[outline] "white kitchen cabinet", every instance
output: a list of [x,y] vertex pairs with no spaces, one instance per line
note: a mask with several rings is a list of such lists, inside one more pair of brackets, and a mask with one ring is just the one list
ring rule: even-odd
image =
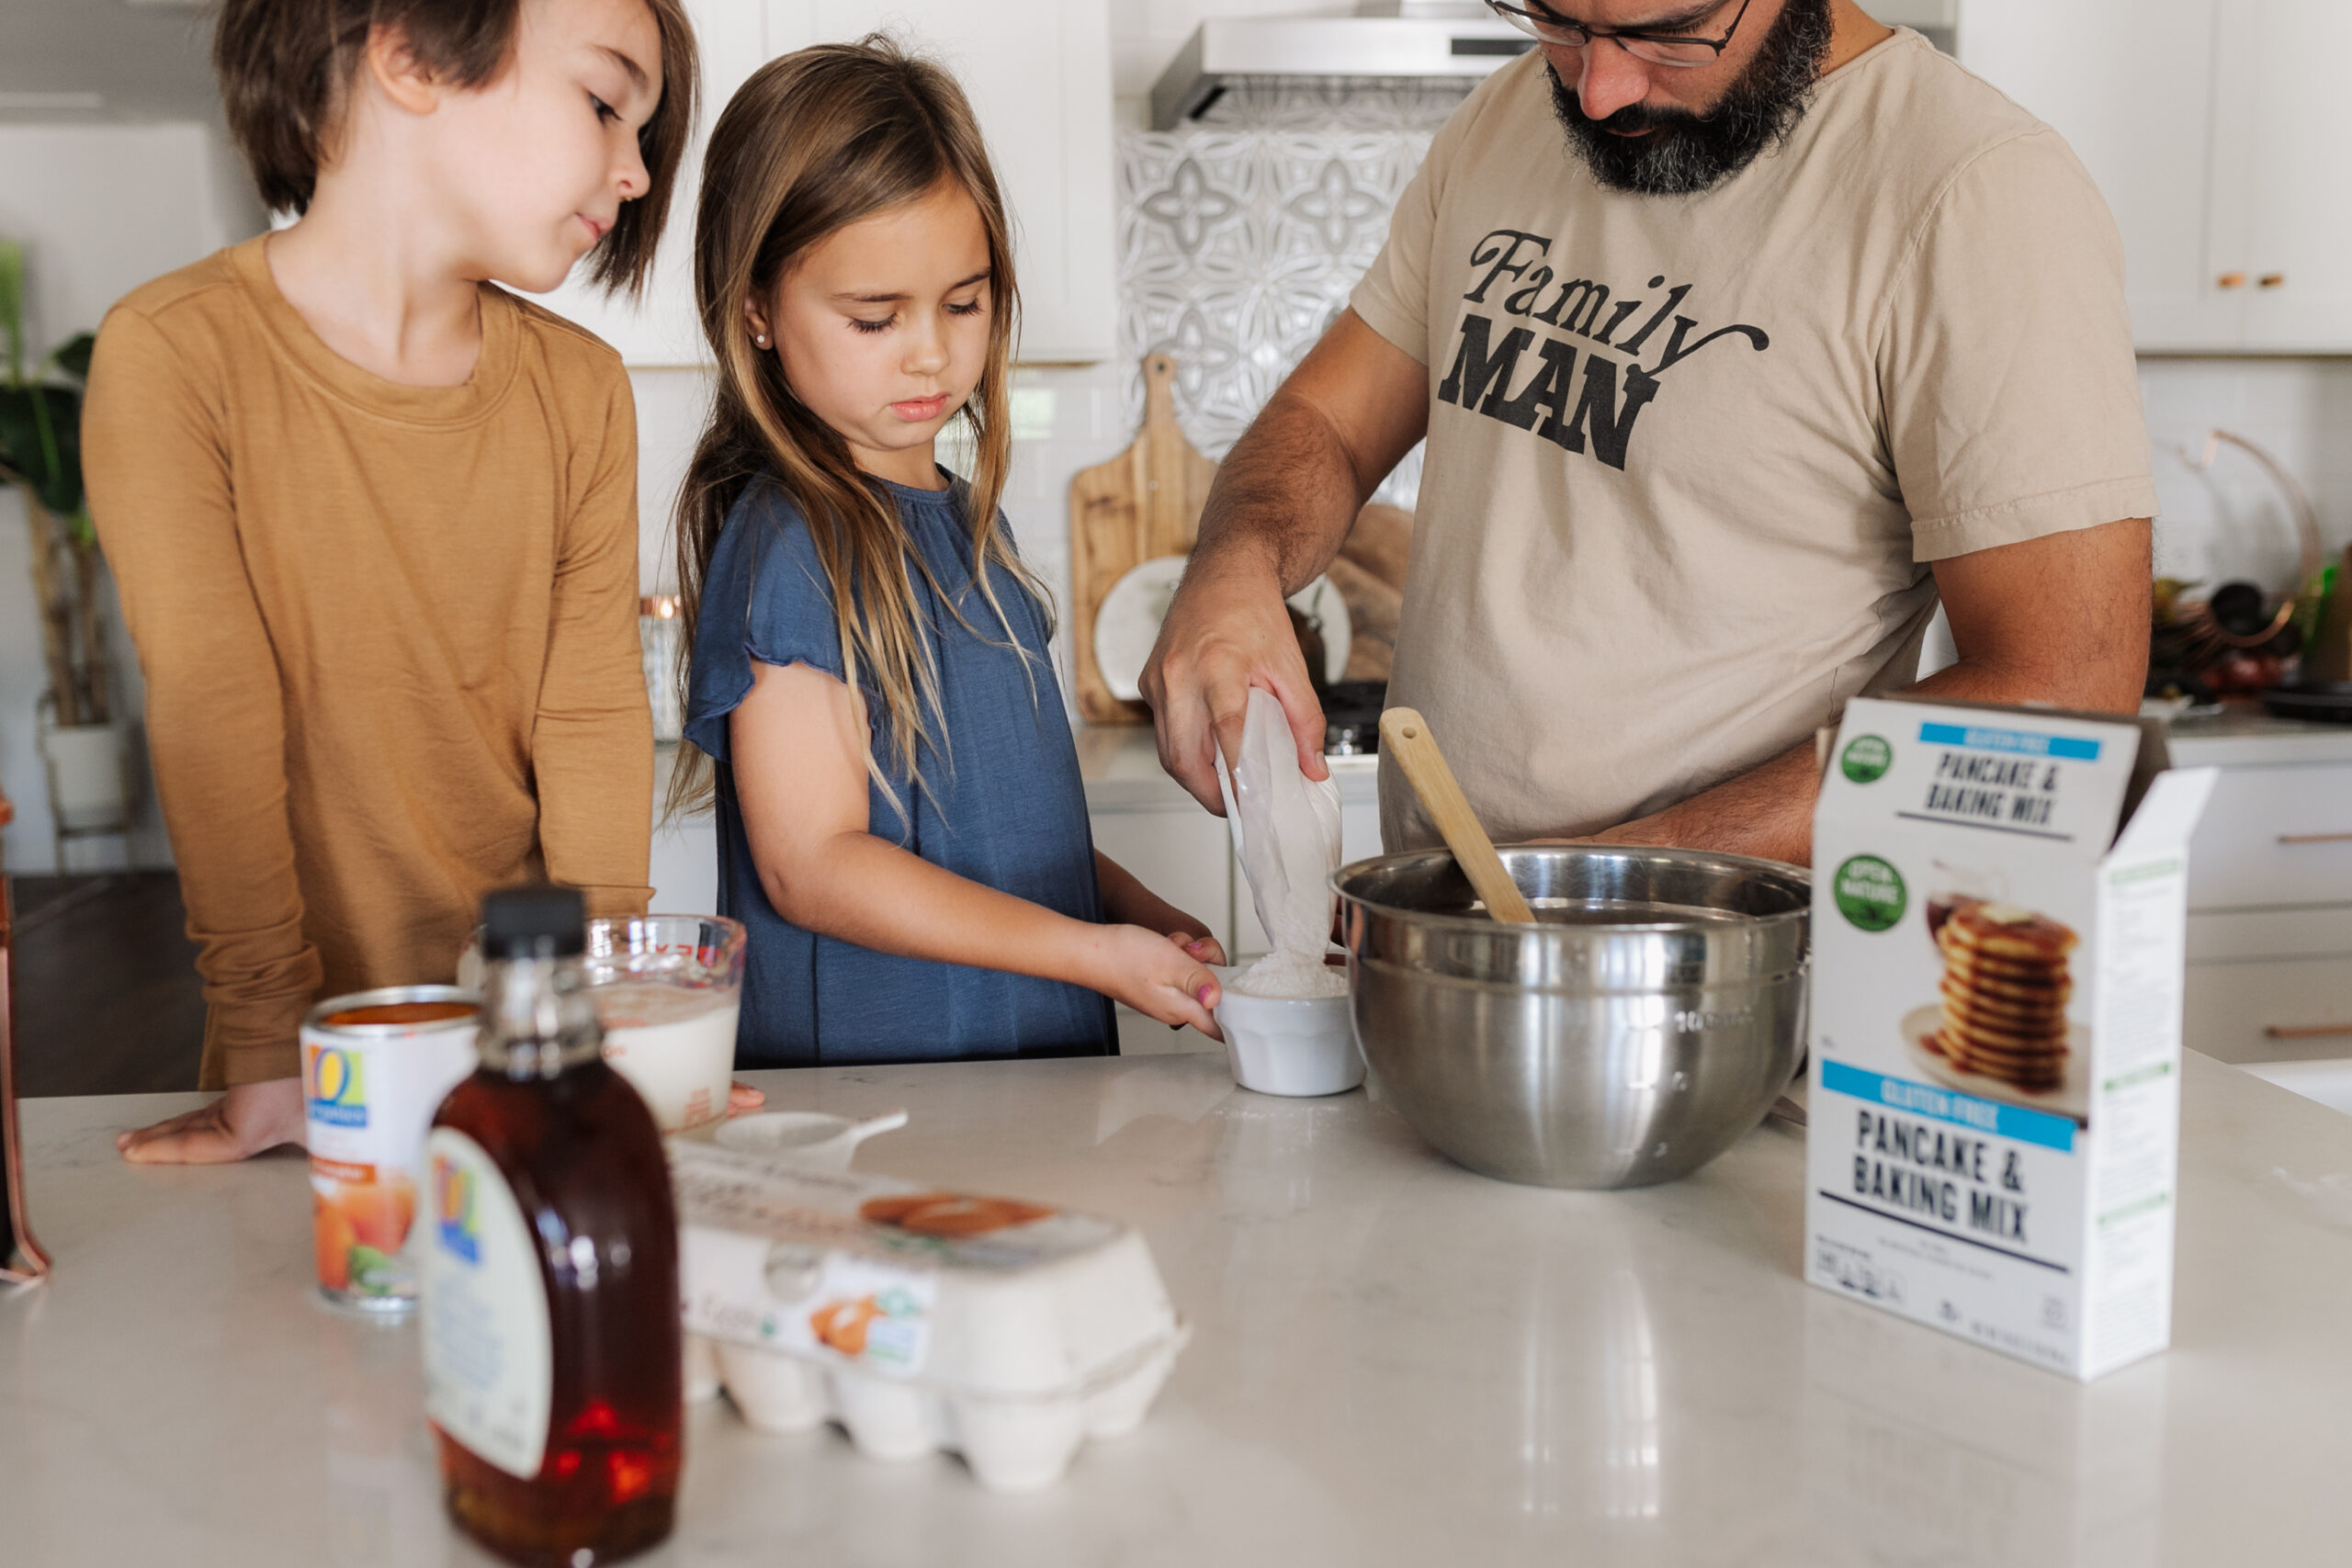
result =
[[909,38],[956,73],[978,116],[1014,225],[1024,324],[1019,355],[1026,362],[1094,362],[1112,356],[1116,342],[1114,155],[1107,0],[765,0],[768,49],[772,56],[820,41],[852,39],[881,28]]
[[2143,346],[2202,346],[2233,344],[2244,331],[2243,297],[2217,289],[2206,260],[2212,143],[2214,0],[1963,0],[1958,41],[1961,61],[2063,134],[2099,186],[2120,231],[2127,261],[2126,283],[2136,338]]
[[718,872],[716,820],[708,814],[664,824],[658,807],[651,845],[649,879],[652,889],[650,910],[657,913],[708,914],[717,912]]
[[2169,743],[2176,766],[2216,765],[2222,774],[2190,847],[2184,1038],[2191,1047],[2233,1063],[2352,1057],[2352,729],[2234,715],[2177,726]]
[[673,770],[682,756],[679,747],[657,746],[649,879],[652,891],[650,910],[660,913],[701,914],[717,912],[718,875],[717,822],[714,809],[675,819],[665,819],[665,808]]
[[2190,907],[2202,910],[2352,903],[2352,763],[2305,763],[2225,768],[2197,833],[2190,874]]
[[1962,0],[1959,58],[2066,137],[2103,191],[2122,236],[2135,340],[2142,351],[2341,352],[2352,347],[2352,185],[2343,160],[2352,131],[2352,102],[2336,79],[2336,65],[2352,47],[2352,5],[2327,0]]
[[2342,73],[2352,53],[2352,6],[2344,0],[2222,0],[2215,58],[2217,97],[2212,269],[2246,276],[2245,346],[2260,351],[2342,351],[2352,347],[2352,105]]
[[1013,222],[1024,318],[1018,355],[1026,362],[1092,362],[1111,356],[1115,345],[1114,220],[1111,83],[1106,0],[686,0],[701,42],[706,96],[700,131],[687,153],[655,271],[641,300],[621,302],[571,281],[543,301],[611,342],[632,366],[692,366],[710,363],[694,311],[690,258],[704,136],[735,90],[765,61],[812,43],[854,39],[878,29],[894,31],[956,73],[979,118]]
[[2332,907],[2295,907],[2264,910],[2191,913],[2188,924],[2188,980],[2185,998],[2186,1039],[2196,1048],[2228,1063],[2248,1063],[2352,1058],[2352,902]]
[[2195,1048],[2230,1064],[2341,1059],[2352,1055],[2352,955],[2259,962],[2230,962],[2191,965],[2184,1002],[2185,1039]]

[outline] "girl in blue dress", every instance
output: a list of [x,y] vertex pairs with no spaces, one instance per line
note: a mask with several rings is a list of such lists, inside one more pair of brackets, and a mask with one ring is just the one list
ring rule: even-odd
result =
[[[691,648],[685,737],[715,766],[684,771],[675,806],[716,788],[722,909],[751,932],[738,1065],[761,1066],[1102,1054],[1114,1050],[1113,998],[1168,1023],[1211,1032],[1219,949],[1202,923],[1166,904],[1092,847],[1075,750],[1048,653],[1051,625],[1045,594],[1020,562],[998,509],[1010,458],[1009,364],[1017,305],[1005,213],[971,109],[950,75],[880,39],[808,49],[768,63],[738,92],[712,131],[697,220],[695,298],[718,371],[715,403],[681,495],[676,545]],[[968,481],[936,464],[934,440],[960,417],[977,457]]]

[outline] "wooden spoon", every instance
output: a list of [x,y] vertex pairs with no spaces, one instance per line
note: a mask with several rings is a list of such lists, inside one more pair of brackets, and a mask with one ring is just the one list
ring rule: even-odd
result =
[[1395,760],[1488,912],[1497,920],[1508,923],[1534,923],[1534,913],[1503,866],[1492,842],[1472,809],[1421,715],[1410,707],[1392,707],[1383,713],[1379,726],[1383,750]]

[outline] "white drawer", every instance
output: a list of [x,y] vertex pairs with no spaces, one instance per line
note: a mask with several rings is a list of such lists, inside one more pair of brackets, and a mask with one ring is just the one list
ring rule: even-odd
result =
[[2316,1059],[2352,1056],[2352,953],[2277,960],[2190,964],[2186,974],[2184,1040],[2188,1046],[2230,1063]]
[[2233,768],[2223,770],[2191,846],[2188,906],[2201,910],[2352,902],[2352,764]]
[[2188,963],[2265,962],[2352,955],[2352,905],[2237,912],[2194,912],[2188,916],[2186,951]]

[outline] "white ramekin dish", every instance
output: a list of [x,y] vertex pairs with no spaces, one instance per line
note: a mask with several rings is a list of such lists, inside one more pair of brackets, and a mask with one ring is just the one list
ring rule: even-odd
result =
[[1215,968],[1222,994],[1214,1014],[1225,1038],[1231,1074],[1240,1086],[1265,1094],[1294,1097],[1324,1097],[1354,1089],[1363,1082],[1366,1068],[1353,1035],[1349,995],[1311,998],[1265,998],[1234,990],[1233,982],[1244,970],[1237,966]]

